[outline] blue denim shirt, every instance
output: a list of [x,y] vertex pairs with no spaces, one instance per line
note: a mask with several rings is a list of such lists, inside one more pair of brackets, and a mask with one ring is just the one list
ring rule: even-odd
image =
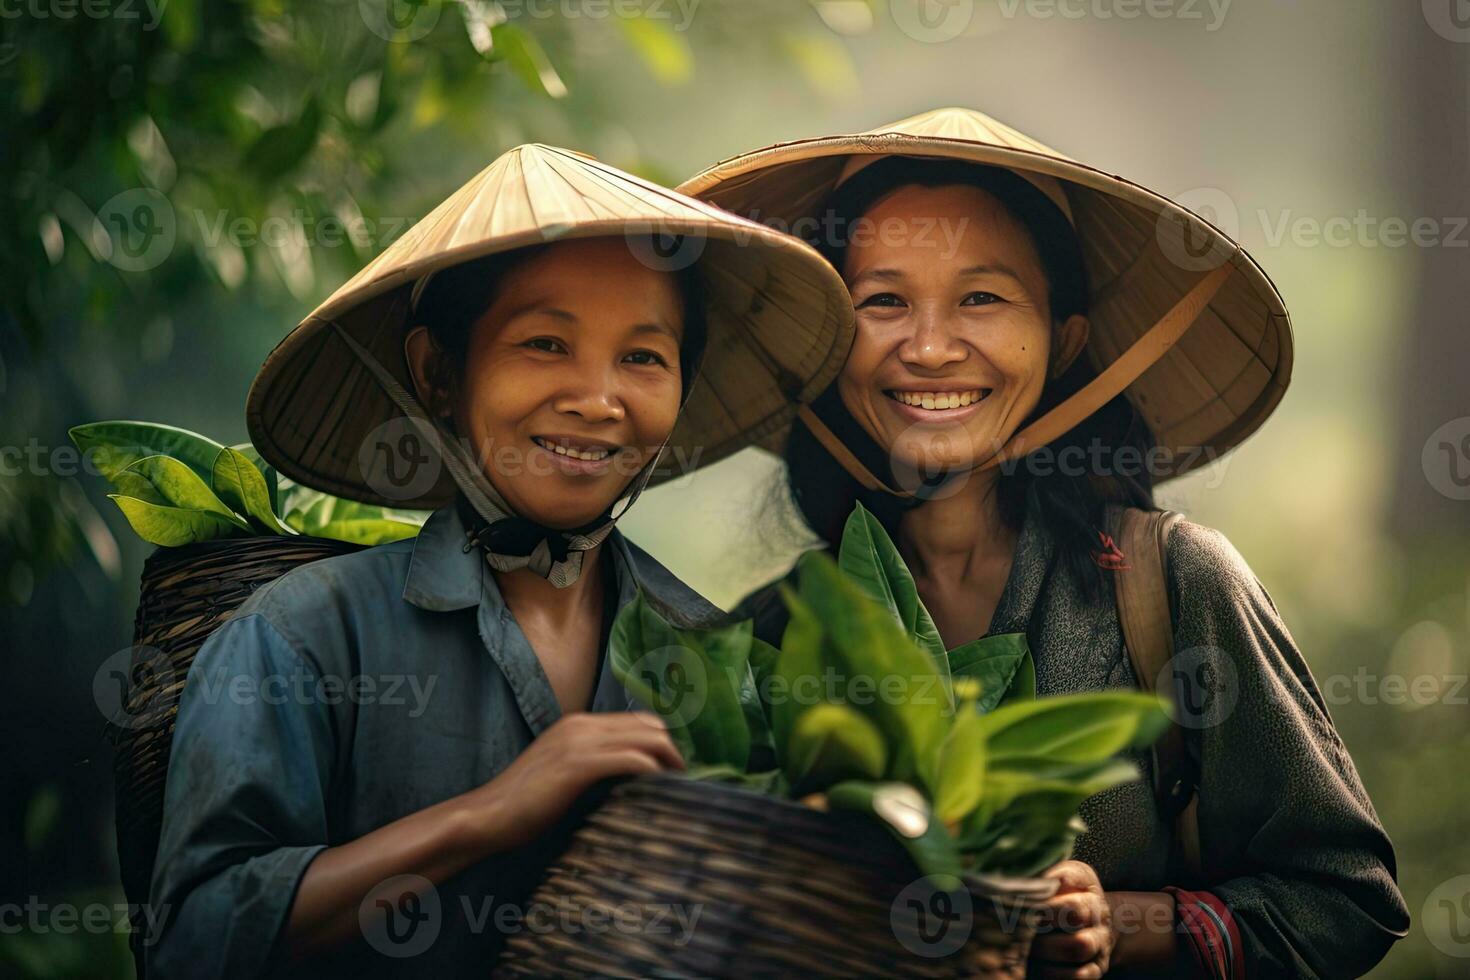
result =
[[[203,645],[191,667],[179,707],[165,794],[163,826],[149,898],[160,925],[145,954],[153,978],[284,976],[281,938],[299,881],[317,853],[478,786],[495,777],[562,713],[547,677],[478,551],[464,552],[464,525],[453,505],[434,512],[416,538],[301,566],[258,591]],[[447,975],[488,971],[503,941],[500,906],[522,901],[556,842],[556,834],[528,848],[488,858],[438,886],[423,903],[402,906],[399,923],[366,915],[361,933],[328,960],[305,966],[305,975]],[[601,553],[611,559],[617,609],[631,600],[639,588],[674,622],[690,627],[714,624],[720,612],[615,530]],[[605,649],[591,710],[616,711],[636,706],[607,667]]]

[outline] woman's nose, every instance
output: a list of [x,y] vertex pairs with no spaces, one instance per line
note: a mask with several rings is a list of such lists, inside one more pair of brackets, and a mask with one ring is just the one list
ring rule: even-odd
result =
[[576,416],[589,423],[619,421],[625,417],[625,407],[616,371],[599,368],[585,368],[570,372],[565,385],[558,393],[553,402],[553,407],[557,412]]
[[915,329],[906,338],[898,350],[898,357],[907,365],[932,370],[939,369],[966,358],[966,349],[950,326],[947,318],[941,312],[920,310],[915,320]]

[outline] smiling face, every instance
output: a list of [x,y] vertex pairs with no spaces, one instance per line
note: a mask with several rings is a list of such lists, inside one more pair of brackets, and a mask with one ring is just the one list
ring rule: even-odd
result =
[[864,215],[864,226],[878,233],[854,234],[845,252],[842,273],[852,295],[856,316],[856,339],[837,386],[848,411],[889,455],[901,480],[907,472],[927,477],[971,468],[989,458],[1013,435],[1039,402],[1048,377],[1061,373],[1081,349],[1087,334],[1087,318],[1077,315],[1054,327],[1048,302],[1048,284],[1038,253],[1025,227],[992,195],[971,185],[926,186],[906,185],[878,200]]
[[422,398],[453,417],[456,430],[475,453],[492,485],[518,515],[549,526],[569,529],[596,519],[619,498],[637,472],[654,457],[676,423],[681,397],[680,346],[684,329],[682,299],[674,276],[641,264],[621,237],[566,241],[545,247],[506,274],[487,310],[474,322],[458,381],[448,393],[434,384],[436,348],[424,326],[411,331],[405,348]]

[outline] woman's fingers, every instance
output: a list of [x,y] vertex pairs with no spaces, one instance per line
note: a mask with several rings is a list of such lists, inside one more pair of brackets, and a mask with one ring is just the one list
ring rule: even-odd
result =
[[1039,918],[1039,927],[1046,929],[1045,936],[1074,932],[1107,922],[1108,909],[1105,900],[1091,892],[1073,892],[1053,897],[1047,901]]
[[[1049,901],[1031,952],[1031,975],[1052,980],[1084,980],[1101,977],[1107,966],[1110,927],[1107,923],[1108,910],[1104,899],[1090,891],[1076,891],[1055,896]],[[1076,881],[1064,868],[1055,877]]]
[[1045,934],[1037,937],[1033,945],[1033,957],[1056,964],[1080,964],[1093,961],[1104,951],[1107,937],[1105,927],[1099,925],[1072,932]]
[[582,774],[588,784],[617,776],[633,776],[657,773],[665,768],[659,759],[649,752],[634,748],[625,748],[596,754],[586,759]]

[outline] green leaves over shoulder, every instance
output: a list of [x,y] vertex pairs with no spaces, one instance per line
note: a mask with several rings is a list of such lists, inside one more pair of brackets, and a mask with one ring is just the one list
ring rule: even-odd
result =
[[415,536],[421,529],[420,524],[398,519],[399,512],[373,505],[343,499],[293,484],[284,494],[283,505],[287,509],[284,524],[303,534],[346,541],[367,546],[372,546]]
[[215,494],[208,484],[186,464],[169,456],[154,455],[137,459],[114,475],[113,482],[123,493],[109,495],[117,504],[140,537],[160,546],[173,547],[249,532],[249,525],[234,514]]
[[195,433],[171,426],[154,423],[133,421],[104,421],[74,426],[68,431],[72,441],[106,479],[116,484],[115,475],[143,457],[160,455],[171,457],[183,463],[204,481],[211,480],[214,462],[223,446]]
[[212,465],[212,481],[214,490],[221,500],[236,512],[273,534],[287,534],[291,532],[279,522],[272,508],[271,491],[264,474],[250,458],[235,448],[223,447]]
[[240,529],[235,523],[214,512],[166,506],[122,494],[108,494],[121,510],[135,532],[146,541],[164,547],[176,547],[241,534]]

